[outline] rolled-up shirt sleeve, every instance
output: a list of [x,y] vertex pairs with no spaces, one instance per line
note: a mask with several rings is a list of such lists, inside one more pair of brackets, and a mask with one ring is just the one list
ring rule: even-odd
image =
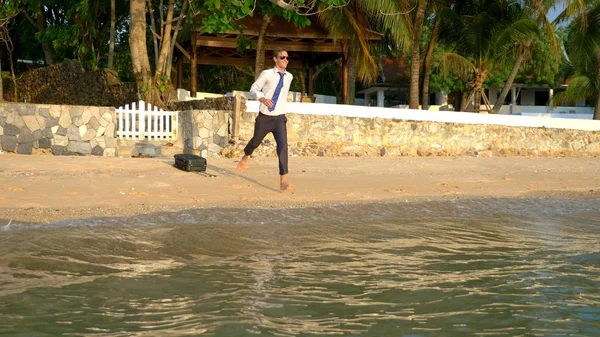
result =
[[266,70],[261,72],[261,73],[257,79],[252,85],[250,89],[250,92],[253,97],[254,98],[258,100],[261,98],[265,97],[265,93],[262,92],[263,89],[266,83],[266,82],[268,75],[268,70]]

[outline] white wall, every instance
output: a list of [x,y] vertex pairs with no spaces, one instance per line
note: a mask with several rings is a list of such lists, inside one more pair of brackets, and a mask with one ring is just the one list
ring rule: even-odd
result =
[[[501,125],[523,127],[542,127],[549,128],[572,129],[591,131],[600,131],[600,121],[530,116],[513,115],[479,114],[463,112],[445,111],[431,111],[391,108],[368,107],[353,105],[338,105],[315,103],[288,103],[288,111],[292,113],[305,114],[339,116],[369,118],[402,119],[407,120],[475,124],[482,124]],[[247,101],[247,112],[258,113],[259,102],[255,101]]]
[[[334,96],[317,95],[316,103],[300,103],[301,94],[297,92],[290,92],[288,96],[288,111],[300,114],[334,115],[369,118],[392,118],[414,120],[422,120],[474,124],[491,124],[515,126],[575,129],[594,131],[600,131],[600,121],[591,120],[593,116],[593,107],[555,107],[549,112],[546,106],[512,106],[512,115],[510,105],[504,105],[499,114],[478,114],[474,113],[447,111],[451,108],[446,105],[440,106],[433,106],[427,111],[408,109],[408,106],[400,106],[388,108],[370,107],[363,106],[365,99],[356,99],[356,105],[337,105]],[[185,89],[177,89],[178,97],[182,96],[185,100],[229,96],[239,93],[247,98],[247,112],[258,112],[259,101],[254,101],[249,92],[237,91],[226,94],[197,93],[197,98],[192,98]]]

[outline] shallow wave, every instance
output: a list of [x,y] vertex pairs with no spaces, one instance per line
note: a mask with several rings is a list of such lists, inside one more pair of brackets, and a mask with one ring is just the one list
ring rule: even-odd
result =
[[191,335],[243,336],[257,334],[280,336],[325,335],[369,336],[560,335],[583,336],[600,335],[600,219],[599,200],[489,199],[402,203],[342,204],[326,207],[266,209],[200,209],[123,218],[71,220],[42,225],[12,224],[0,234],[0,335],[186,336]]

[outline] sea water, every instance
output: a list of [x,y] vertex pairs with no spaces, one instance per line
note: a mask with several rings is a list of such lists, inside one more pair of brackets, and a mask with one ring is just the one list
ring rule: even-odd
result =
[[547,200],[543,199],[479,199],[467,200],[398,203],[342,204],[326,207],[266,209],[201,209],[118,218],[81,219],[45,224],[0,223],[0,336],[462,336],[600,336],[600,199]]

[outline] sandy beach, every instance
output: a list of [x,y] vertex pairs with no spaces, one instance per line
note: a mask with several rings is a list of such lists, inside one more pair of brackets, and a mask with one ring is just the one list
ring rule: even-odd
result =
[[115,158],[1,154],[0,159],[0,217],[1,221],[44,222],[75,218],[126,216],[177,209],[217,207],[249,208],[256,207],[298,207],[353,202],[383,202],[489,197],[533,197],[566,198],[600,197],[600,158],[567,158],[513,157],[483,158],[478,157],[392,158],[352,158],[290,157],[290,181],[296,186],[293,192],[280,192],[278,188],[277,161],[275,157],[259,157],[251,159],[245,173],[241,175],[234,172],[239,158],[209,158],[207,172],[211,176],[180,171],[172,166],[173,158]]

